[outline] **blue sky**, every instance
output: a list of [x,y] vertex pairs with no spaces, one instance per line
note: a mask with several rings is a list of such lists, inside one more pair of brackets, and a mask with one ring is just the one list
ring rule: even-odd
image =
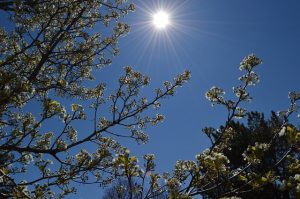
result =
[[[224,88],[231,98],[231,87],[238,85],[238,77],[242,74],[238,69],[240,61],[248,54],[254,53],[263,60],[263,64],[256,69],[261,78],[260,83],[250,90],[254,100],[246,107],[250,110],[255,110],[263,112],[268,116],[271,110],[278,111],[288,107],[288,91],[300,91],[299,77],[300,71],[299,60],[300,56],[300,2],[296,0],[283,1],[279,0],[254,0],[250,1],[236,0],[188,0],[184,1],[176,0],[152,0],[142,1],[133,1],[137,6],[136,12],[127,16],[123,20],[131,24],[132,29],[130,33],[119,41],[121,51],[119,56],[114,59],[112,66],[101,71],[100,78],[113,84],[123,66],[130,65],[136,70],[140,71],[150,76],[152,81],[150,88],[145,88],[145,93],[150,93],[164,81],[169,80],[186,69],[192,71],[192,80],[179,89],[175,96],[164,101],[160,110],[166,117],[165,122],[153,128],[147,129],[151,140],[145,145],[127,144],[132,152],[141,155],[147,153],[155,153],[157,158],[156,163],[159,171],[171,171],[177,159],[194,159],[195,154],[199,153],[209,146],[208,140],[201,131],[202,127],[209,126],[218,127],[225,122],[226,116],[224,107],[211,107],[210,103],[205,99],[204,93],[214,85]],[[169,13],[171,20],[171,26],[162,31],[157,31],[151,24],[151,13],[165,8]],[[297,118],[293,119],[298,122]]]
[[[120,56],[116,57],[112,65],[102,71],[107,80],[113,82],[122,67],[129,64],[135,69],[149,75],[152,81],[150,88],[144,88],[146,93],[150,93],[164,81],[169,80],[186,69],[191,70],[192,74],[192,80],[178,90],[175,96],[163,101],[161,110],[166,116],[166,121],[157,127],[149,129],[150,141],[146,146],[138,147],[136,151],[151,152],[157,154],[159,168],[170,169],[177,159],[189,159],[209,145],[207,140],[201,132],[201,128],[212,125],[216,127],[224,122],[226,116],[222,107],[211,107],[203,94],[214,85],[224,88],[231,97],[231,88],[239,83],[237,79],[242,73],[238,70],[239,64],[243,57],[253,52],[263,60],[263,64],[256,69],[261,78],[261,82],[250,90],[254,98],[253,102],[248,106],[250,110],[264,111],[267,115],[272,110],[281,110],[288,106],[287,92],[294,90],[300,90],[299,79],[300,66],[298,61],[300,50],[300,2],[293,0],[289,1],[263,0],[243,1],[239,0],[217,1],[192,0],[184,1],[150,1],[135,1],[137,8],[136,12],[126,17],[125,21],[132,25],[132,32],[120,40]],[[159,32],[149,23],[150,13],[164,8],[169,11],[172,25],[164,30]]]
[[[146,145],[127,144],[132,152],[141,155],[147,153],[155,153],[157,158],[157,167],[159,171],[170,171],[177,159],[194,159],[195,155],[209,146],[208,140],[201,131],[202,127],[209,126],[218,127],[225,122],[226,116],[223,107],[211,107],[210,103],[205,99],[204,93],[214,85],[222,87],[232,97],[231,87],[238,85],[238,77],[242,74],[238,69],[239,64],[243,57],[253,52],[263,60],[263,64],[256,69],[261,78],[261,82],[249,91],[255,99],[246,107],[250,110],[257,110],[269,115],[271,110],[278,111],[288,107],[288,92],[293,90],[300,91],[299,77],[300,71],[299,60],[300,56],[300,2],[296,0],[283,1],[279,0],[254,0],[250,1],[236,0],[188,0],[184,1],[176,0],[152,0],[140,1],[133,1],[137,6],[136,12],[123,19],[132,26],[131,32],[119,42],[121,51],[119,56],[114,59],[111,66],[99,72],[99,78],[113,83],[124,65],[130,65],[136,70],[140,71],[150,76],[152,81],[150,88],[145,88],[144,92],[148,95],[165,80],[169,80],[186,69],[191,70],[192,74],[192,80],[178,90],[175,96],[163,101],[160,112],[166,115],[166,121],[154,128],[149,128],[150,142]],[[172,24],[163,31],[157,31],[151,23],[151,13],[163,9],[169,12]]]
[[[277,111],[288,107],[288,100],[287,96],[289,91],[300,91],[299,77],[300,71],[299,59],[300,55],[300,0],[294,0],[285,1],[279,0],[254,0],[250,1],[238,0],[131,0],[137,6],[136,12],[130,14],[121,20],[127,22],[131,25],[131,31],[126,37],[119,39],[120,55],[114,58],[112,65],[97,72],[97,81],[104,81],[109,85],[109,89],[115,88],[117,79],[121,73],[124,66],[130,65],[136,70],[143,72],[151,77],[151,85],[143,90],[143,95],[150,96],[154,93],[154,89],[162,85],[165,80],[170,80],[187,69],[192,72],[192,79],[178,90],[174,97],[162,101],[160,112],[166,116],[165,122],[147,130],[150,137],[149,143],[145,145],[137,145],[132,142],[123,142],[131,149],[132,153],[141,156],[146,153],[156,153],[158,171],[171,171],[177,159],[194,159],[195,155],[209,146],[208,140],[200,130],[204,127],[209,126],[218,127],[224,123],[226,118],[225,110],[221,107],[211,107],[210,103],[205,99],[204,93],[213,86],[220,86],[231,96],[231,88],[239,83],[238,78],[242,73],[238,70],[239,64],[243,57],[253,52],[263,60],[263,64],[256,69],[261,78],[261,83],[249,90],[254,98],[251,104],[247,105],[248,109],[264,112],[268,115],[271,110]],[[151,14],[162,9],[167,10],[170,15],[171,25],[162,31],[157,31],[151,23]],[[77,195],[69,198],[97,198],[98,192],[101,196],[99,188],[86,186],[80,187]]]

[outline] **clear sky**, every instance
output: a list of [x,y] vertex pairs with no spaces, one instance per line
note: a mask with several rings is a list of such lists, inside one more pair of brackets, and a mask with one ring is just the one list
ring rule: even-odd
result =
[[[239,64],[243,57],[253,52],[264,61],[257,69],[257,73],[261,76],[261,81],[256,87],[249,89],[254,99],[248,108],[269,114],[271,110],[277,111],[288,107],[288,92],[293,90],[300,91],[300,0],[294,0],[192,0],[132,0],[136,5],[136,12],[131,13],[121,20],[127,22],[131,25],[131,33],[119,40],[120,55],[113,59],[113,64],[97,73],[97,80],[106,82],[112,90],[116,85],[116,80],[121,73],[124,66],[130,65],[136,70],[143,72],[151,77],[151,85],[142,91],[147,96],[154,94],[154,89],[162,85],[165,80],[171,80],[186,69],[192,72],[192,79],[178,90],[174,97],[163,100],[160,112],[166,116],[165,122],[147,130],[150,137],[149,143],[145,145],[137,145],[132,143],[124,142],[131,149],[132,153],[141,156],[147,153],[155,153],[158,171],[171,171],[177,159],[194,159],[195,155],[209,146],[208,140],[201,131],[203,127],[212,126],[217,128],[225,122],[226,116],[223,107],[211,107],[210,103],[205,99],[204,93],[214,85],[222,87],[231,96],[232,87],[238,84],[238,78],[242,73],[238,70]],[[166,10],[170,16],[170,25],[162,30],[158,31],[151,22],[151,15],[160,10]],[[98,198],[101,194],[101,189],[91,186],[79,187],[78,194],[69,198]]]
[[[277,0],[255,0],[251,1],[233,0],[220,1],[214,0],[188,0],[184,1],[176,0],[168,1],[148,0],[146,1],[133,1],[137,7],[136,11],[125,18],[128,23],[132,25],[132,32],[120,40],[120,55],[114,59],[112,65],[99,73],[100,77],[113,84],[113,80],[117,77],[121,68],[126,65],[130,65],[136,70],[143,72],[151,77],[151,88],[145,88],[144,92],[151,94],[154,88],[160,86],[164,80],[169,80],[186,69],[191,70],[192,74],[192,80],[178,90],[175,96],[163,101],[161,111],[167,116],[164,123],[154,128],[148,129],[150,136],[150,142],[145,146],[139,147],[144,151],[156,153],[158,158],[157,162],[160,168],[170,168],[177,159],[193,158],[196,153],[201,151],[209,144],[201,131],[203,127],[212,125],[216,127],[225,121],[226,116],[222,107],[211,107],[209,102],[205,98],[204,93],[214,85],[222,87],[231,95],[231,88],[239,83],[237,79],[242,73],[238,70],[239,64],[243,57],[253,52],[263,60],[263,64],[256,69],[261,78],[261,82],[250,90],[254,98],[253,102],[248,106],[250,110],[264,111],[267,115],[272,110],[276,111],[288,107],[288,91],[300,90],[299,78],[300,70],[299,60],[300,56],[300,2],[296,0],[283,1]],[[170,15],[171,25],[165,29],[158,32],[151,23],[151,13],[164,8]]]
[[[120,40],[120,55],[113,60],[113,64],[99,73],[99,78],[109,82],[113,85],[123,66],[128,65],[150,76],[152,81],[150,88],[145,88],[144,92],[148,95],[165,80],[169,80],[186,69],[191,70],[192,74],[192,80],[178,90],[175,96],[163,101],[161,111],[166,117],[165,122],[154,128],[149,128],[150,142],[146,145],[128,145],[132,152],[137,154],[154,153],[157,158],[156,162],[159,171],[170,171],[177,159],[194,159],[195,155],[209,146],[208,140],[201,131],[202,127],[209,126],[218,127],[225,122],[226,116],[223,107],[211,107],[209,102],[205,98],[204,93],[214,85],[224,88],[231,97],[231,88],[239,83],[237,79],[242,73],[237,69],[242,58],[250,53],[254,53],[263,60],[263,64],[256,69],[261,78],[261,82],[256,87],[249,89],[254,99],[251,104],[247,106],[250,110],[257,110],[269,115],[271,110],[278,111],[288,107],[288,92],[293,90],[300,91],[299,77],[300,73],[299,59],[300,55],[300,0],[294,0],[285,1],[279,0],[254,0],[250,1],[240,0],[143,0],[135,0],[137,11],[123,19],[133,26],[130,34]],[[151,24],[151,14],[163,9],[169,12],[171,24],[166,29],[159,31]],[[87,197],[79,192],[78,196]]]

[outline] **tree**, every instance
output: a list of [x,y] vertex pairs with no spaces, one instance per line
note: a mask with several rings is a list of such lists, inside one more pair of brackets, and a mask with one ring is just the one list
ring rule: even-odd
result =
[[[298,110],[296,102],[300,99],[300,93],[294,92],[289,92],[290,105],[288,109],[283,111],[278,112],[279,118],[273,118],[273,122],[277,122],[269,126],[263,122],[263,118],[256,114],[249,114],[249,128],[234,122],[235,119],[243,119],[247,114],[246,109],[241,107],[242,103],[250,101],[252,98],[247,90],[249,86],[255,85],[259,82],[259,78],[254,69],[263,62],[253,54],[245,57],[240,64],[239,69],[245,73],[239,79],[242,83],[238,86],[232,88],[237,100],[226,100],[224,96],[224,90],[218,87],[212,87],[206,94],[207,99],[214,105],[220,105],[226,108],[228,112],[227,119],[224,125],[219,129],[208,127],[203,129],[204,133],[209,137],[212,143],[211,147],[200,154],[196,156],[197,161],[178,161],[175,167],[174,176],[168,180],[176,187],[168,190],[176,197],[183,198],[189,198],[198,195],[209,198],[234,197],[246,197],[253,193],[259,193],[259,190],[267,191],[279,187],[284,193],[280,193],[279,196],[287,196],[291,198],[299,197],[300,192],[299,163],[300,131],[294,126],[288,122],[289,117]],[[248,131],[248,137],[251,131],[260,135],[254,139],[247,139],[237,140],[240,136]],[[236,147],[241,145],[242,147],[238,151]]]
[[[297,111],[297,106],[296,102],[300,99],[300,94],[296,92],[289,92],[290,105],[288,109],[278,113],[280,117],[273,117],[274,124],[269,125],[263,121],[263,117],[258,114],[249,114],[249,128],[233,121],[245,117],[247,112],[244,108],[240,107],[243,102],[247,102],[252,99],[247,90],[249,86],[256,85],[259,81],[259,76],[254,72],[255,67],[261,64],[261,60],[252,54],[244,58],[240,65],[240,70],[246,73],[239,78],[242,84],[232,89],[237,98],[236,100],[226,100],[224,96],[225,93],[223,89],[216,87],[211,88],[206,94],[207,99],[212,102],[212,105],[223,105],[228,111],[227,119],[224,126],[219,129],[208,127],[203,129],[204,133],[209,137],[212,143],[211,147],[202,153],[196,156],[197,161],[180,161],[176,164],[174,173],[175,177],[171,178],[177,183],[177,188],[170,191],[177,197],[191,197],[197,195],[201,195],[208,198],[233,197],[239,196],[246,197],[254,193],[259,194],[260,189],[265,193],[278,187],[284,192],[278,196],[298,197],[300,192],[299,166],[299,154],[300,134],[299,130],[289,123],[288,119],[293,113]],[[250,135],[253,131],[255,139]],[[238,139],[245,135],[244,139]],[[271,193],[272,196],[277,193]]]
[[[137,162],[136,157],[131,157],[127,153],[115,160],[121,166],[121,174],[127,176],[128,182],[134,179],[137,184],[133,187],[129,187],[129,193],[135,193],[145,188],[145,176],[150,176],[149,185],[152,194],[142,196],[141,198],[151,198],[156,195],[168,193],[170,199],[190,199],[200,195],[204,198],[251,198],[254,196],[258,197],[285,198],[296,198],[300,197],[300,163],[299,159],[300,143],[300,131],[293,124],[289,123],[289,119],[293,113],[297,112],[298,107],[296,103],[300,98],[300,93],[294,92],[289,92],[290,105],[288,109],[283,111],[279,111],[276,117],[273,113],[271,121],[265,121],[263,115],[256,113],[247,113],[246,109],[240,106],[244,103],[253,100],[248,91],[248,87],[256,85],[259,81],[259,77],[254,69],[263,62],[253,54],[245,57],[240,64],[240,70],[245,73],[238,79],[242,82],[238,86],[233,88],[236,99],[225,99],[225,94],[224,90],[218,87],[213,87],[206,93],[206,97],[213,105],[219,105],[224,106],[227,110],[227,119],[224,125],[217,129],[210,127],[203,128],[203,131],[211,141],[211,147],[196,156],[196,160],[178,160],[172,173],[159,174],[155,172],[154,156],[148,156],[144,158],[146,163],[143,168],[136,166]],[[246,117],[248,115],[248,126],[235,121]],[[150,162],[151,167],[147,167]]]
[[[274,132],[279,131],[284,121],[273,111],[269,120],[264,119],[264,114],[256,112],[249,112],[247,115],[247,126],[241,122],[232,121],[229,126],[231,127],[234,133],[227,138],[225,147],[221,149],[222,153],[227,157],[228,157],[230,169],[240,168],[247,163],[242,154],[247,150],[248,145],[255,145],[255,143],[266,143],[270,141],[274,135]],[[247,173],[252,171],[257,172],[264,171],[276,164],[276,163],[289,148],[289,143],[286,137],[282,136],[280,139],[276,139],[262,159],[262,163],[254,167],[245,170]],[[289,190],[284,190],[280,184],[269,181],[261,188],[251,189],[251,185],[247,187],[248,191],[239,193],[238,196],[242,198],[251,198],[255,197],[262,198],[289,198],[293,196],[289,194]],[[286,160],[271,172],[273,176],[279,176],[275,179],[286,179],[294,175],[289,172],[287,168],[290,163],[289,160]],[[247,179],[241,176],[232,182],[236,188],[241,182]],[[212,191],[205,195],[209,198],[216,198],[216,193]],[[221,190],[225,190],[229,188],[225,185],[220,187]],[[299,152],[296,150],[295,155],[299,156]],[[290,127],[295,128],[290,123]]]
[[[118,179],[111,187],[107,188],[103,197],[101,198],[104,199],[126,199],[130,197],[129,195],[131,193],[128,191],[130,186],[134,186],[132,185],[133,184],[129,185],[127,180],[125,179]],[[132,197],[132,198],[137,199],[139,198],[138,193],[134,193]]]
[[[76,191],[74,183],[88,184],[95,183],[106,185],[118,178],[127,180],[127,197],[131,199],[137,195],[141,198],[154,198],[164,194],[168,194],[170,199],[191,198],[198,195],[215,198],[242,196],[247,197],[247,193],[259,193],[258,189],[271,190],[279,186],[285,196],[292,198],[300,197],[300,170],[299,153],[300,131],[287,121],[297,110],[297,102],[300,98],[300,94],[296,92],[289,92],[290,105],[287,110],[279,112],[280,127],[268,129],[273,133],[261,136],[256,143],[250,140],[246,143],[236,143],[243,145],[243,156],[230,152],[229,145],[235,146],[233,138],[240,133],[269,127],[264,125],[256,127],[257,122],[253,122],[247,127],[234,123],[235,119],[243,119],[248,113],[242,104],[251,100],[248,88],[259,82],[259,77],[254,70],[262,61],[252,54],[242,60],[239,69],[245,73],[240,77],[240,85],[234,88],[235,99],[225,99],[225,91],[218,87],[212,87],[206,94],[207,99],[214,105],[221,105],[228,110],[227,120],[219,130],[211,127],[204,128],[204,132],[211,141],[211,147],[196,156],[196,161],[177,161],[173,172],[160,174],[155,171],[154,154],[144,155],[144,165],[139,166],[137,158],[133,155],[117,141],[116,137],[128,138],[140,142],[147,142],[146,126],[156,124],[165,118],[161,115],[144,114],[149,107],[159,108],[161,99],[174,94],[175,90],[190,78],[190,72],[187,71],[175,78],[173,83],[165,82],[163,88],[158,88],[150,101],[140,95],[140,90],[149,84],[149,78],[127,66],[119,80],[119,85],[115,92],[108,95],[105,91],[106,85],[101,82],[95,86],[88,87],[88,81],[95,81],[93,72],[111,63],[111,57],[118,54],[117,40],[129,31],[129,26],[121,22],[121,18],[134,9],[133,5],[120,0],[27,0],[6,0],[0,2],[0,10],[9,16],[11,25],[0,28],[0,144],[0,184],[1,198],[59,198]],[[84,133],[78,131],[77,125],[93,120],[93,128],[87,128]],[[104,31],[100,34],[92,31],[96,24]],[[56,125],[49,130],[45,127],[54,121]],[[253,121],[263,120],[258,116],[253,115]],[[28,170],[36,175],[25,176]],[[91,108],[93,113],[88,113],[85,108]],[[108,113],[102,110],[108,107]],[[284,144],[278,148],[278,143]],[[29,109],[34,106],[34,110]]]
[[[114,183],[113,182],[112,186],[106,189],[105,192],[104,197],[103,195],[102,199],[126,199],[130,198],[129,193],[130,195],[130,187],[127,180],[125,179],[119,179]],[[159,195],[151,197],[151,198],[156,199],[167,199],[169,198],[167,194],[159,194]],[[134,193],[132,198],[136,199],[140,199],[141,197],[141,193]],[[133,182],[131,186],[133,186],[138,183],[137,182]]]
[[[7,194],[11,193],[12,192],[13,182],[7,175],[6,177],[6,170],[2,169],[0,171],[1,178],[0,183],[0,198],[5,198]],[[11,161],[9,160],[11,159],[8,154],[2,154],[1,152],[0,157],[0,168],[4,168],[4,165]]]
[[129,150],[126,150],[123,154],[119,154],[114,161],[118,168],[118,176],[122,176],[118,180],[116,184],[108,188],[106,193],[103,198],[106,199],[112,198],[117,195],[116,199],[117,198],[132,199],[137,198],[146,199],[150,198],[155,199],[161,199],[168,198],[167,192],[163,190],[163,187],[161,187],[161,178],[159,174],[154,171],[156,166],[154,162],[155,157],[154,154],[150,154],[144,155],[143,159],[144,163],[142,167],[138,165],[138,160],[136,156],[131,156]]
[[[61,197],[76,191],[74,183],[89,183],[109,184],[117,175],[119,167],[113,160],[116,154],[124,154],[126,149],[119,144],[115,138],[120,137],[132,139],[141,142],[147,142],[147,135],[144,131],[148,124],[154,125],[163,120],[163,115],[145,115],[144,111],[151,107],[158,108],[160,99],[174,94],[176,88],[180,86],[189,79],[190,75],[188,71],[177,77],[173,83],[166,82],[163,89],[157,89],[152,100],[148,100],[139,95],[140,90],[149,84],[149,78],[134,70],[128,66],[124,68],[124,75],[119,78],[119,86],[114,93],[109,94],[105,92],[106,85],[101,82],[89,88],[86,83],[95,80],[93,71],[111,64],[111,57],[117,55],[119,51],[117,41],[129,31],[129,26],[121,22],[121,18],[129,12],[134,10],[134,5],[125,1],[113,0],[31,0],[27,1],[7,0],[0,3],[0,11],[8,16],[10,20],[10,26],[0,28],[0,97],[0,148],[1,160],[6,159],[0,165],[1,197],[8,198],[46,198]],[[93,119],[93,128],[87,128],[84,133],[78,131],[75,125]],[[101,29],[103,34],[97,33],[92,29],[97,25]],[[52,122],[56,123],[49,129],[43,127]],[[85,108],[91,108],[93,114],[86,113]],[[106,114],[102,109],[100,114],[99,108],[109,108]],[[27,170],[35,175],[26,176]],[[88,145],[93,151],[84,149]],[[34,110],[29,109],[35,106]]]

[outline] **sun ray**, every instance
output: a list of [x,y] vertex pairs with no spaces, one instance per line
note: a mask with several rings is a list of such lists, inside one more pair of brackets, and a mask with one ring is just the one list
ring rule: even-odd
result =
[[[194,40],[195,35],[202,35],[199,42],[203,42],[206,46],[206,39],[201,39],[209,34],[212,39],[217,39],[218,36],[211,32],[207,28],[210,22],[199,18],[194,18],[193,12],[186,12],[188,5],[185,1],[176,0],[172,1],[149,1],[137,0],[136,9],[136,16],[134,20],[130,21],[132,28],[130,34],[134,34],[135,36],[130,37],[131,43],[134,42],[138,53],[138,59],[136,59],[136,64],[138,67],[142,67],[147,70],[153,70],[157,66],[152,64],[158,59],[160,59],[165,66],[164,70],[180,71],[186,67],[186,60],[189,60],[190,52],[186,45],[190,40]],[[161,57],[162,54],[165,57]],[[165,65],[167,63],[173,63],[169,64]]]

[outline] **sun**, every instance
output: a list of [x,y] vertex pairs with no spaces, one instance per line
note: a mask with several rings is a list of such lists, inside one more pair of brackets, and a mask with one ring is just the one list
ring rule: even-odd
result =
[[163,29],[165,28],[170,24],[169,15],[168,13],[162,10],[160,11],[159,11],[154,14],[153,15],[152,21],[154,26],[158,29]]

